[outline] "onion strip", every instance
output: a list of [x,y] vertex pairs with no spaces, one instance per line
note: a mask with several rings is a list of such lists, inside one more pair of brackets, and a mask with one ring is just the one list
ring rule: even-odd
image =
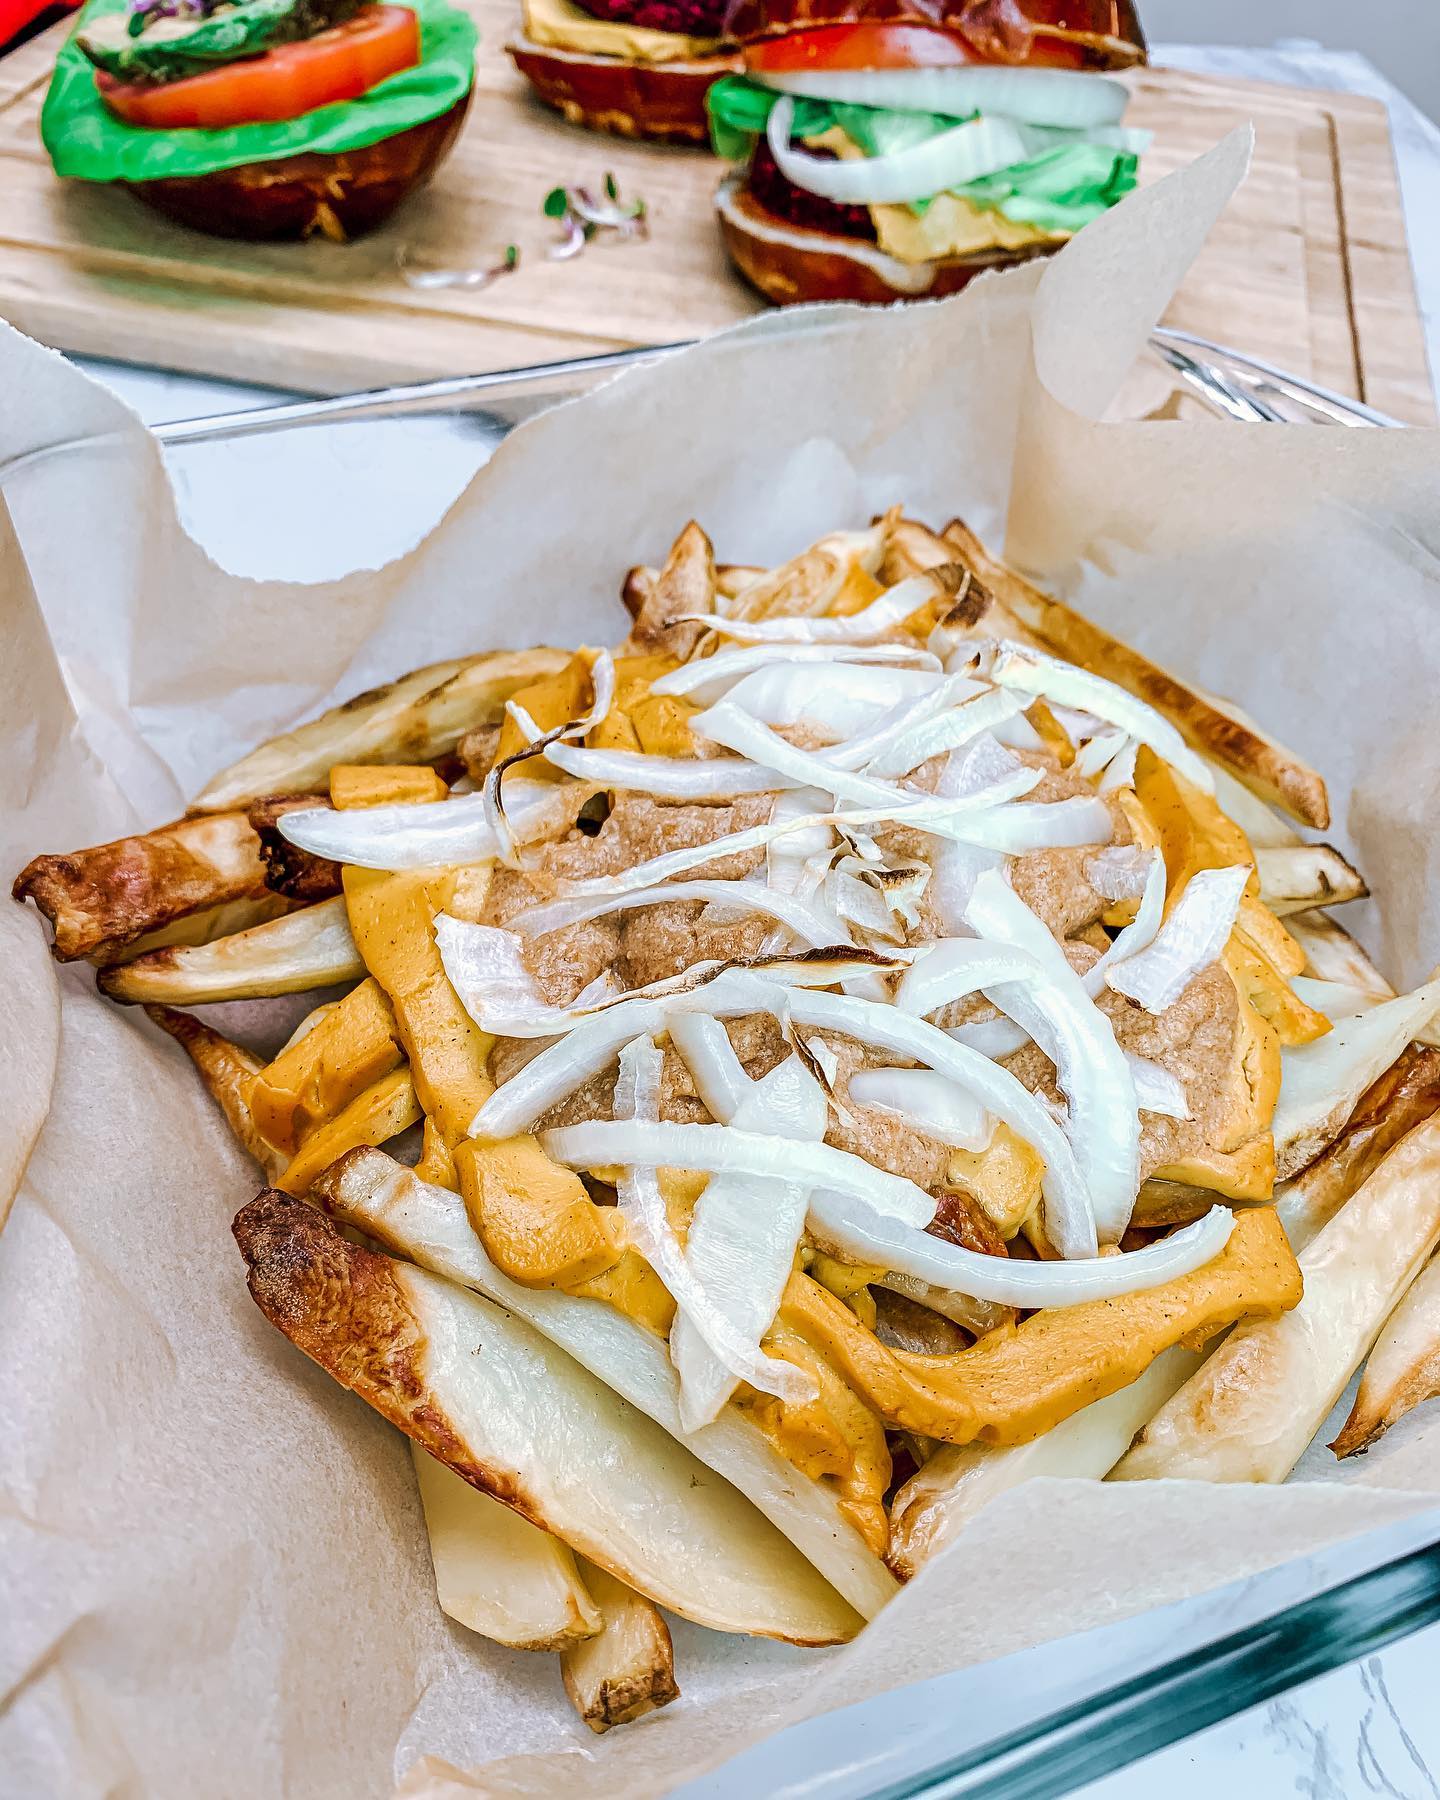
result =
[[[742,620],[710,615],[684,615],[686,622],[702,622],[718,634],[745,643],[792,646],[841,644],[862,645],[879,641],[940,594],[950,594],[954,590],[932,571],[908,578],[890,588],[858,612],[844,616],[771,615],[762,620]],[[661,678],[653,691],[683,694],[688,688],[663,685],[697,665]]]

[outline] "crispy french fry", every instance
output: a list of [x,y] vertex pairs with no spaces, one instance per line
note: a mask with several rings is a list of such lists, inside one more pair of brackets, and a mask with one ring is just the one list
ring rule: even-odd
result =
[[562,667],[572,652],[539,647],[530,650],[489,652],[421,668],[396,681],[358,695],[305,724],[270,740],[212,778],[193,803],[192,812],[214,812],[242,806],[265,796],[322,787],[335,763],[417,762],[433,760],[452,751],[464,731],[500,720],[506,699],[520,687]]
[[1280,1482],[1290,1474],[1375,1339],[1386,1317],[1440,1240],[1440,1115],[1433,1115],[1404,1137],[1300,1255],[1305,1292],[1300,1304],[1281,1318],[1240,1326],[1148,1424],[1110,1479],[1182,1478],[1216,1481]]
[[735,599],[748,587],[770,573],[765,568],[753,565],[719,564],[716,569],[716,585],[718,594],[728,599]]
[[1286,927],[1305,951],[1307,972],[1318,978],[1342,982],[1372,991],[1382,998],[1393,998],[1395,991],[1354,938],[1341,926],[1321,910],[1309,910],[1289,915]]
[[[470,1288],[523,1319],[673,1435],[681,1436],[677,1378],[663,1339],[601,1300],[578,1297],[553,1287],[527,1287],[509,1279],[489,1260],[458,1195],[428,1183],[381,1151],[356,1151],[323,1174],[309,1197],[344,1222],[419,1265]],[[685,1439],[689,1449],[719,1475],[734,1483],[863,1615],[872,1617],[895,1592],[894,1582],[841,1510],[829,1484],[800,1479],[746,1414],[728,1406],[713,1424]]]
[[301,902],[278,892],[271,891],[260,897],[231,902],[190,914],[152,932],[148,932],[123,947],[116,947],[90,959],[107,967],[131,961],[157,948],[197,946],[217,941],[279,918],[299,909]]
[[1202,1355],[1177,1345],[1162,1353],[1133,1383],[1079,1410],[1039,1437],[1020,1445],[943,1445],[898,1492],[891,1508],[891,1539],[886,1561],[901,1578],[911,1579],[923,1563],[950,1544],[989,1501],[1027,1480],[1042,1477],[1103,1478],[1129,1448],[1137,1430],[1200,1366]]
[[439,1603],[449,1617],[492,1640],[517,1649],[566,1652],[601,1631],[606,1622],[568,1546],[463,1478],[412,1441],[413,1459],[429,1537]]
[[153,830],[66,855],[44,855],[34,858],[17,877],[12,890],[15,900],[31,899],[50,922],[54,933],[53,953],[60,961],[86,957],[101,963],[113,962],[134,941],[188,916],[240,902],[265,901],[268,891],[258,838],[241,812],[228,812],[201,819],[183,819]]
[[100,988],[116,1001],[198,1004],[288,994],[361,979],[366,971],[351,935],[343,897],[296,910],[268,923],[204,945],[153,950],[131,963],[100,971]]
[[1369,1450],[1389,1428],[1416,1406],[1440,1394],[1440,1260],[1433,1259],[1411,1285],[1384,1326],[1368,1358],[1351,1412],[1331,1448],[1340,1459]]
[[861,1625],[857,1615],[753,1506],[653,1423],[515,1315],[447,1281],[348,1242],[329,1221],[304,1203],[269,1189],[240,1211],[234,1226],[256,1304],[299,1348],[433,1455],[594,1562],[678,1613],[710,1627],[814,1644],[844,1641]]
[[247,1087],[262,1065],[259,1058],[190,1015],[165,1006],[146,1006],[147,1017],[181,1045],[198,1071],[205,1086],[220,1107],[237,1141],[257,1162],[270,1180],[276,1179],[285,1161],[277,1155],[258,1133],[245,1098]]
[[666,652],[681,658],[691,653],[706,628],[687,616],[714,613],[716,592],[714,551],[709,538],[692,519],[674,542],[666,562],[635,615],[629,642],[638,651]]
[[278,1150],[293,1157],[307,1137],[348,1106],[359,1094],[404,1061],[392,1010],[380,987],[371,979],[357,985],[297,1042],[290,1045],[254,1077],[247,1099],[258,1131]]
[[831,533],[788,562],[762,574],[735,595],[729,611],[738,618],[760,620],[777,613],[818,617],[834,610],[847,584],[857,572],[873,577],[879,573],[889,523],[882,521],[864,531]]
[[1382,1003],[1364,1014],[1338,1021],[1326,1036],[1284,1051],[1282,1086],[1272,1125],[1275,1143],[1277,1175],[1281,1180],[1302,1170],[1336,1138],[1366,1089],[1397,1059],[1402,1051],[1440,1010],[1440,976],[1410,993]]
[[1338,1136],[1316,1160],[1277,1191],[1276,1209],[1294,1250],[1299,1254],[1410,1130],[1440,1109],[1440,1051],[1407,1048],[1365,1093]]
[[603,1617],[601,1631],[561,1652],[562,1676],[566,1692],[583,1722],[597,1734],[633,1720],[674,1700],[679,1694],[670,1633],[654,1604],[596,1565],[582,1564],[582,1577]]
[[1361,875],[1333,846],[1304,844],[1296,846],[1255,848],[1255,856],[1263,903],[1278,917],[1317,907],[1340,904],[1367,896],[1369,891]]
[[1324,830],[1331,820],[1323,777],[1234,708],[1185,683],[1062,602],[1049,597],[991,554],[962,521],[954,520],[942,535],[997,599],[1053,652],[1117,683],[1150,704],[1180,730],[1192,747],[1216,760],[1269,805],[1275,805],[1307,825]]
[[420,1121],[422,1114],[409,1068],[395,1068],[359,1094],[334,1117],[309,1135],[275,1184],[283,1191],[298,1197],[306,1194],[315,1178],[340,1156],[358,1147],[383,1145]]

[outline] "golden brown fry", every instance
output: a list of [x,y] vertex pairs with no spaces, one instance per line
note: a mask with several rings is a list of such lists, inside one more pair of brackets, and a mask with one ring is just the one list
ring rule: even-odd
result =
[[968,1349],[949,1357],[916,1356],[887,1348],[862,1327],[851,1310],[802,1274],[791,1276],[781,1307],[781,1320],[815,1344],[888,1424],[952,1443],[1021,1443],[1050,1429],[1072,1413],[1136,1380],[1162,1351],[1183,1340],[1201,1339],[1242,1317],[1271,1317],[1297,1304],[1301,1291],[1299,1272],[1282,1230],[1269,1208],[1239,1214],[1226,1247],[1211,1263],[1155,1289],[1033,1314],[1018,1326],[1000,1326]]
[[188,1014],[165,1006],[151,1005],[145,1008],[150,1019],[182,1046],[194,1064],[204,1084],[221,1109],[238,1143],[260,1166],[268,1179],[275,1179],[285,1164],[257,1132],[245,1096],[248,1085],[262,1065],[259,1058]]
[[672,1638],[654,1603],[592,1563],[581,1563],[581,1577],[604,1618],[600,1632],[561,1652],[561,1667],[565,1690],[581,1719],[596,1734],[627,1723],[676,1699],[680,1691],[675,1675]]
[[694,648],[707,628],[699,622],[684,622],[689,614],[712,614],[715,610],[716,586],[714,551],[708,537],[692,519],[677,538],[664,565],[635,615],[629,642],[631,649],[643,652],[665,652],[683,660]]
[[1314,828],[1325,829],[1331,821],[1324,778],[1233,708],[1183,682],[1060,601],[1047,596],[990,553],[962,521],[954,520],[945,529],[943,537],[1002,604],[1054,653],[1115,682],[1151,705],[1180,730],[1192,747],[1219,762],[1261,798]]
[[413,1459],[427,1526],[439,1603],[449,1617],[492,1640],[516,1649],[565,1652],[602,1630],[602,1615],[576,1565],[574,1554],[564,1543],[467,1481],[412,1442]]
[[1341,904],[1368,896],[1369,890],[1362,875],[1332,846],[1324,844],[1304,844],[1299,846],[1256,848],[1254,855],[1261,886],[1260,900],[1278,917],[1317,907]]
[[441,801],[448,796],[448,785],[429,764],[377,765],[338,764],[329,771],[329,794],[332,805],[341,810],[393,804],[421,804]]
[[53,953],[60,961],[84,957],[100,963],[110,963],[137,939],[193,914],[240,902],[265,900],[268,890],[258,838],[241,813],[229,812],[205,818],[180,820],[150,831],[65,855],[44,855],[34,858],[17,877],[12,890],[15,900],[32,899],[50,922],[54,933]]
[[1384,1433],[1414,1407],[1440,1394],[1440,1260],[1432,1260],[1415,1280],[1385,1324],[1369,1356],[1350,1415],[1330,1447],[1339,1459],[1370,1450]]
[[1340,925],[1319,909],[1289,914],[1286,927],[1306,952],[1306,972],[1318,978],[1339,982],[1372,992],[1382,998],[1392,998],[1395,991],[1353,937]]
[[428,762],[450,753],[466,730],[500,721],[505,701],[515,690],[563,666],[571,652],[539,647],[522,651],[496,651],[427,666],[386,685],[357,695],[310,722],[270,740],[212,778],[192,805],[192,812],[207,813],[238,807],[268,795],[322,787],[335,763]]
[[1440,1240],[1440,1115],[1434,1115],[1410,1132],[1303,1252],[1300,1261],[1305,1293],[1299,1305],[1280,1318],[1240,1326],[1152,1420],[1110,1479],[1178,1478],[1217,1481],[1278,1482],[1287,1478],[1322,1424],[1398,1299]]
[[300,1197],[306,1194],[315,1178],[339,1157],[360,1146],[379,1147],[421,1121],[421,1111],[409,1069],[402,1066],[391,1071],[355,1097],[340,1113],[311,1133],[275,1183],[282,1191]]
[[1440,1050],[1407,1048],[1364,1094],[1338,1136],[1319,1158],[1277,1191],[1276,1211],[1298,1256],[1390,1152],[1417,1125],[1440,1109]]
[[360,979],[366,972],[350,933],[342,897],[297,910],[268,923],[207,944],[150,951],[127,965],[102,970],[97,981],[103,992],[118,1001],[198,1004],[282,995]]
[[734,616],[749,620],[763,619],[777,613],[814,617],[848,608],[840,603],[848,585],[860,577],[874,578],[879,572],[888,528],[888,518],[861,532],[837,532],[824,537],[806,551],[761,576],[736,596],[730,610]]
[[233,1226],[249,1271],[249,1289],[261,1311],[302,1351],[451,1469],[658,1602],[701,1624],[801,1643],[841,1642],[859,1630],[860,1617],[756,1508],[648,1419],[511,1312],[433,1275],[350,1243],[321,1213],[270,1189],[242,1209]]
[[404,1060],[392,1009],[374,979],[361,982],[295,1043],[289,1046],[253,1078],[247,1098],[257,1129],[277,1150],[293,1157],[307,1137]]
[[132,961],[154,949],[208,944],[272,921],[298,909],[301,902],[273,890],[258,898],[231,902],[191,914],[153,932],[147,933],[102,959],[106,967]]

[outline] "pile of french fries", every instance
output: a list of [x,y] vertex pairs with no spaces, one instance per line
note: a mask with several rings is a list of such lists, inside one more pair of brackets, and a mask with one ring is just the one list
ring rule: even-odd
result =
[[[183,820],[69,854],[39,855],[17,877],[15,899],[34,901],[61,960],[86,958],[112,1001],[138,1006],[187,1053],[267,1187],[237,1215],[235,1232],[257,1304],[298,1347],[410,1436],[441,1606],[457,1622],[514,1649],[555,1651],[579,1717],[599,1732],[665,1705],[679,1693],[663,1607],[722,1630],[833,1644],[849,1637],[992,1498],[1035,1474],[1283,1482],[1364,1364],[1351,1415],[1332,1445],[1338,1457],[1366,1451],[1410,1409],[1440,1393],[1440,981],[1398,996],[1330,909],[1368,892],[1336,848],[1301,834],[1330,822],[1321,776],[1256,726],[1020,578],[957,521],[938,534],[901,515],[835,534],[775,569],[717,564],[708,539],[689,524],[664,565],[624,577],[630,636],[613,659],[560,647],[485,653],[414,671],[265,743],[209,782]],[[726,668],[737,643],[859,645],[851,664],[1026,670],[1072,665],[1144,704],[1109,793],[1153,859],[1172,920],[1188,883],[1209,871],[1241,869],[1244,893],[1224,945],[1212,951],[1235,985],[1241,1028],[1225,1078],[1243,1095],[1244,1130],[1149,1172],[1092,1264],[1177,1242],[1221,1207],[1228,1237],[1200,1267],[1109,1297],[1024,1305],[898,1273],[860,1252],[813,1196],[750,1362],[690,1299],[702,1195],[784,1185],[765,1171],[661,1166],[658,1192],[680,1263],[636,1224],[645,1217],[634,1169],[560,1154],[567,1134],[531,1117],[489,1132],[484,1123],[578,1026],[616,1005],[655,1003],[660,1025],[639,1034],[659,1070],[684,1049],[674,997],[730,977],[797,982],[770,1062],[815,1100],[826,1182],[861,1160],[841,1075],[846,1032],[805,1030],[803,995],[893,1001],[930,948],[914,900],[931,876],[837,785],[827,803],[818,881],[846,858],[880,898],[843,944],[786,941],[783,914],[759,948],[717,955],[712,944],[739,929],[757,874],[735,824],[779,807],[803,777],[777,773],[760,812],[730,818],[739,875],[718,860],[672,878],[735,883],[730,909],[692,907],[710,948],[670,980],[518,1004],[522,1023],[497,1030],[450,960],[466,929],[485,926],[501,884],[528,881],[527,906],[626,881],[612,857],[588,883],[545,863],[547,845],[602,845],[626,769],[723,760],[692,722],[699,702],[673,697],[676,670]],[[980,1149],[955,1145],[926,1230],[973,1260],[1034,1281],[1059,1256],[1055,1156],[991,1119]],[[489,849],[426,865],[334,860],[311,842],[353,813],[396,835],[484,806]],[[1083,704],[1047,700],[1044,679],[1020,713],[1029,760],[1055,777],[1100,767]],[[272,1007],[255,1009],[259,1051],[224,1036],[187,1008],[305,994],[300,1026],[277,1047]],[[585,1072],[607,1090],[588,1117],[624,1130],[641,1116],[646,1050]],[[724,1396],[698,1424],[677,1337],[684,1329],[729,1370]],[[813,769],[851,744],[761,725],[774,767]],[[1053,934],[1080,974],[1138,916],[1136,891],[1087,925],[1088,959]],[[731,1113],[695,1073],[689,1132],[729,1128]],[[866,641],[851,622],[910,582],[911,608]],[[505,802],[527,776],[548,822],[527,835]],[[980,1029],[1005,1023],[1004,981],[991,979]],[[1078,1103],[1062,1077],[1049,1114],[1068,1132]],[[781,835],[760,844],[759,872],[775,886]],[[769,1392],[754,1371],[773,1365],[795,1378]]]

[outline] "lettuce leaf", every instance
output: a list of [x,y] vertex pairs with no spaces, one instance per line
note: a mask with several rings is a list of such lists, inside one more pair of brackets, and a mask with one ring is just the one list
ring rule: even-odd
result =
[[[219,130],[158,130],[129,125],[112,115],[99,99],[93,67],[72,37],[62,47],[42,111],[40,133],[58,175],[85,180],[141,182],[155,179],[194,176],[308,152],[332,154],[361,149],[445,113],[466,95],[473,83],[476,30],[469,16],[442,0],[407,0],[421,20],[421,63],[382,82],[357,99],[319,108],[291,121],[243,125]],[[80,17],[77,30],[98,17],[124,9],[125,0],[93,0]]]

